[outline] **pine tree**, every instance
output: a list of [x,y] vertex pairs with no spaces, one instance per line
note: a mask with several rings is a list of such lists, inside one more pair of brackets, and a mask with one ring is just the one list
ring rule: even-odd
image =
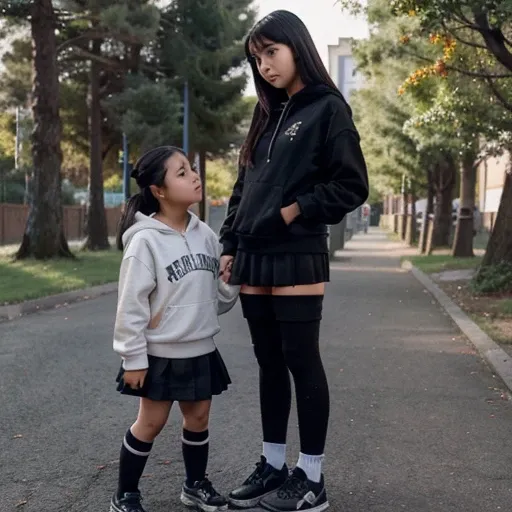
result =
[[18,259],[33,256],[40,259],[50,258],[59,256],[72,257],[64,233],[61,194],[61,165],[62,161],[61,142],[61,122],[59,112],[59,77],[57,61],[57,44],[55,32],[57,27],[57,16],[51,0],[34,0],[30,2],[11,1],[0,3],[0,15],[12,22],[23,23],[29,20],[33,47],[33,85],[31,97],[34,126],[32,138],[32,156],[34,169],[28,218],[22,243],[16,255]]
[[105,153],[103,137],[105,130],[105,110],[101,101],[123,90],[127,75],[138,73],[141,62],[141,53],[145,45],[153,39],[158,28],[159,12],[149,1],[121,0],[77,0],[62,3],[68,10],[62,10],[61,17],[64,40],[61,45],[62,58],[88,63],[89,90],[87,98],[89,125],[89,152],[90,156],[89,189],[86,222],[86,241],[84,247],[90,250],[101,250],[109,247],[108,234],[104,204],[103,171],[103,160]]

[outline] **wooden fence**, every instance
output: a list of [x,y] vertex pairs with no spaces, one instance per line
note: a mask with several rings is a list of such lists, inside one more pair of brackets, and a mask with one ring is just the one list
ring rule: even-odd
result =
[[[20,243],[22,239],[28,214],[28,206],[15,204],[0,204],[0,245]],[[84,206],[63,206],[65,235],[68,240],[80,240],[84,238],[85,215],[86,211]],[[109,236],[115,236],[118,220],[120,216],[121,209],[119,208],[106,208],[107,223]]]

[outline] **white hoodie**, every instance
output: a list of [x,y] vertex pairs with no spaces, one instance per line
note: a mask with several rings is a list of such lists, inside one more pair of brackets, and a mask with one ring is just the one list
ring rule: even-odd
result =
[[139,212],[135,217],[136,222],[123,235],[124,253],[119,276],[118,303],[114,334],[114,350],[122,357],[124,370],[144,369],[148,367],[148,355],[169,358],[186,358],[199,356],[215,351],[213,336],[220,331],[218,316],[230,310],[236,302],[240,288],[227,285],[218,278],[221,247],[214,232],[192,213],[185,233],[179,233],[156,219],[146,216]]

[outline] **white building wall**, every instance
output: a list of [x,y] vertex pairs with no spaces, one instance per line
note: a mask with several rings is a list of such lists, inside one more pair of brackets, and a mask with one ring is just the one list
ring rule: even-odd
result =
[[328,50],[329,71],[330,75],[346,99],[350,102],[350,96],[352,91],[361,88],[364,84],[364,77],[359,73],[355,71],[356,64],[352,54],[351,39],[347,38],[339,38],[338,45],[329,45]]

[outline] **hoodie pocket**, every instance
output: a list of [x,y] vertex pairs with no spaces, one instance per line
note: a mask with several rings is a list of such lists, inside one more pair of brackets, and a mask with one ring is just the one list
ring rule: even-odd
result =
[[217,303],[216,297],[192,304],[178,305],[168,305],[159,324],[156,328],[147,330],[148,341],[155,343],[174,343],[194,341],[213,336],[218,331]]
[[283,187],[260,182],[245,182],[242,198],[238,208],[237,215],[234,222],[233,229],[239,234],[260,237],[272,237],[287,230],[287,226],[281,214],[281,210],[283,201]]

